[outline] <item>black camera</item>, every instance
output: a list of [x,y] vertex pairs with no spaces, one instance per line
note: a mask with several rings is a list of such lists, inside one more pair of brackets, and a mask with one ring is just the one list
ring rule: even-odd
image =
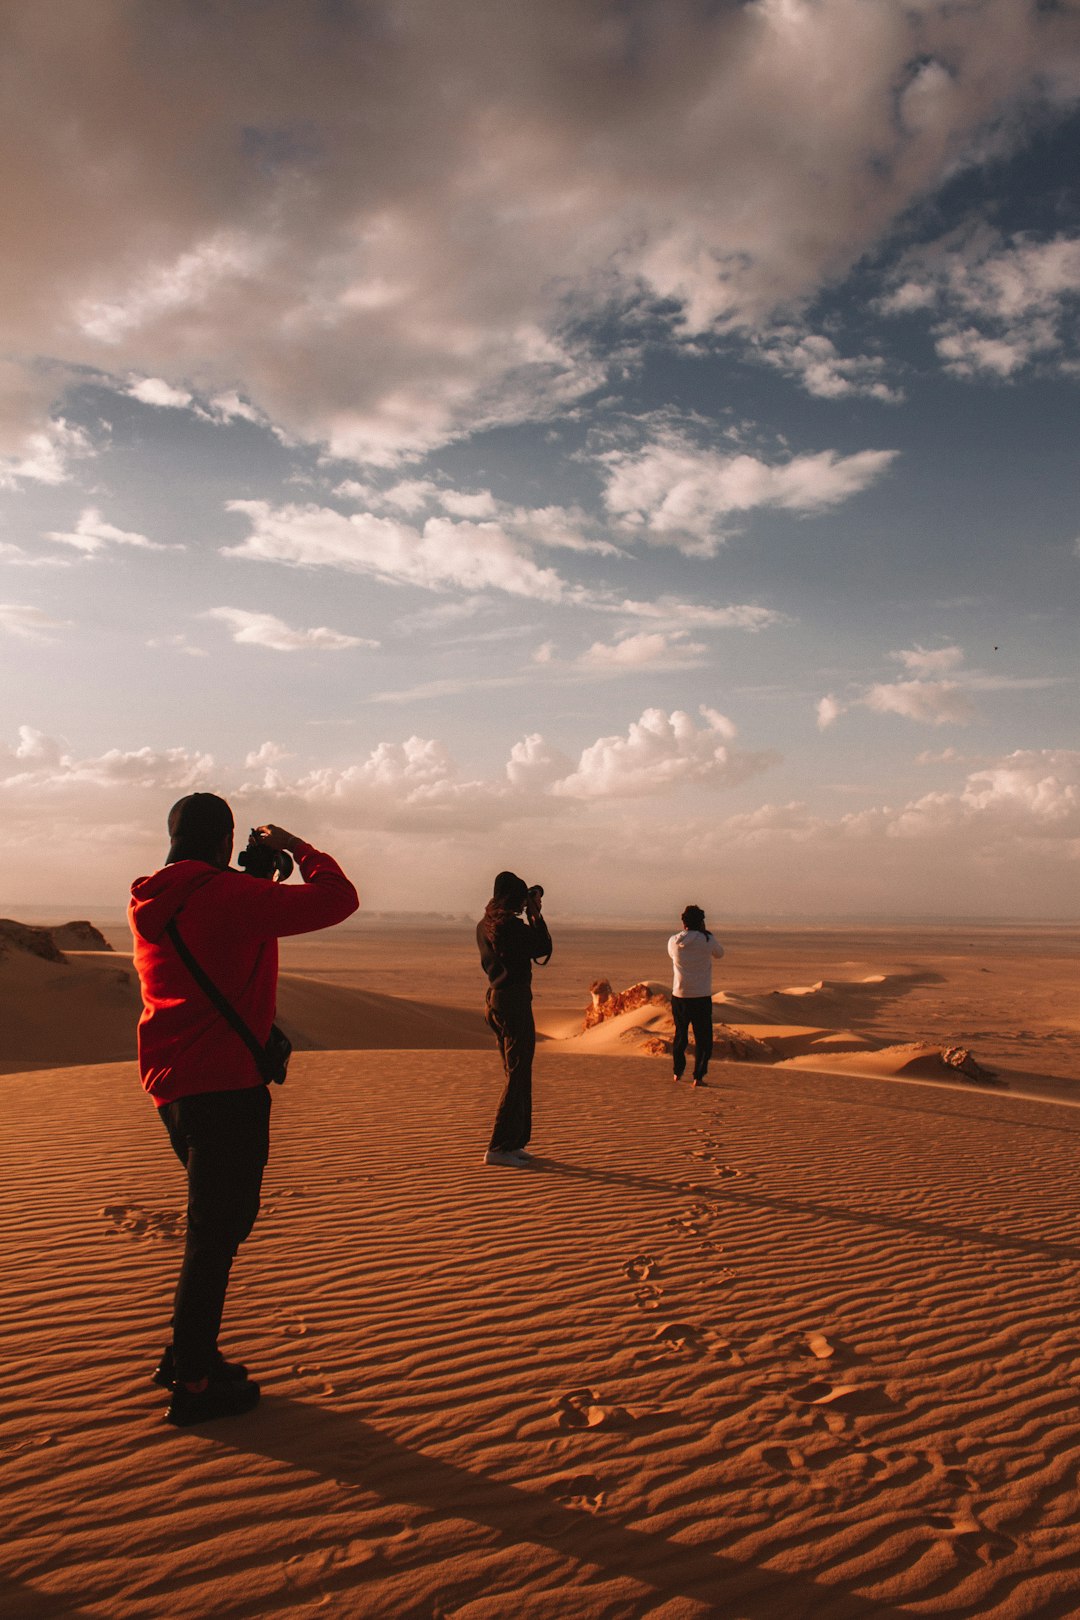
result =
[[544,893],[542,886],[538,885],[533,885],[528,888],[528,900],[538,905],[542,900]]
[[290,876],[294,868],[293,859],[288,852],[270,847],[260,836],[257,829],[251,828],[249,834],[247,846],[238,856],[238,865],[244,869],[248,875],[273,881],[283,882]]

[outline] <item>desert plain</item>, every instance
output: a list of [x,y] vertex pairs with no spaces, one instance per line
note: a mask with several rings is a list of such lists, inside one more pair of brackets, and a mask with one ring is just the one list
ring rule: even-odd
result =
[[[1071,1616],[1080,1613],[1080,1110],[1077,933],[1063,926],[724,927],[715,1001],[717,1052],[704,1089],[672,1084],[665,927],[562,926],[554,915],[555,956],[536,976],[535,1165],[515,1170],[481,1163],[501,1080],[467,920],[379,918],[284,944],[278,1011],[298,1047],[275,1109],[261,1220],[235,1265],[222,1342],[263,1384],[255,1413],[178,1433],[163,1422],[164,1396],[149,1380],[163,1341],[184,1232],[183,1180],[133,1063],[137,999],[124,928],[100,919],[102,939],[0,927],[3,1285],[0,1361],[0,1614],[13,1617],[400,1616],[463,1620],[728,1617]],[[586,1031],[592,984],[638,993]]]

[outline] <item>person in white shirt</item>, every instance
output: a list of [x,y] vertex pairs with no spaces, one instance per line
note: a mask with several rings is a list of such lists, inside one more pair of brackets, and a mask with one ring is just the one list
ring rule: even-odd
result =
[[706,927],[704,912],[700,907],[691,905],[682,912],[683,931],[673,935],[668,942],[668,953],[674,965],[672,1008],[676,1031],[673,1046],[673,1079],[677,1083],[685,1071],[688,1038],[692,1028],[695,1052],[693,1086],[703,1086],[713,1045],[712,961],[723,956],[723,948]]

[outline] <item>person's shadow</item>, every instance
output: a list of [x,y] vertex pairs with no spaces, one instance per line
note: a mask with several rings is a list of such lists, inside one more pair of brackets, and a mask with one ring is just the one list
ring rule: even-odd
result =
[[[900,1620],[904,1611],[857,1594],[843,1585],[749,1565],[698,1546],[620,1524],[611,1518],[565,1507],[554,1498],[470,1470],[406,1446],[364,1419],[298,1400],[270,1396],[250,1418],[207,1430],[207,1437],[241,1454],[259,1455],[334,1481],[341,1487],[386,1502],[419,1507],[434,1520],[464,1520],[496,1532],[499,1545],[538,1544],[586,1565],[596,1566],[614,1579],[636,1581],[661,1598],[686,1597],[708,1606],[718,1615],[789,1617],[810,1613],[828,1620]],[[346,1588],[370,1578],[363,1570],[344,1568],[321,1576],[322,1586]]]

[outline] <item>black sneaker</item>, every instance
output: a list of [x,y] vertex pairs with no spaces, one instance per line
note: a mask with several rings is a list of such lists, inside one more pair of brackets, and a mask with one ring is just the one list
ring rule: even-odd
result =
[[260,1386],[253,1381],[237,1382],[217,1382],[210,1380],[204,1390],[195,1393],[182,1384],[174,1387],[171,1400],[165,1414],[166,1420],[176,1426],[185,1427],[224,1417],[239,1415],[249,1412],[257,1405],[260,1397]]
[[[244,1383],[248,1378],[248,1368],[242,1364],[229,1362],[218,1351],[212,1364],[210,1375],[216,1381],[230,1383]],[[172,1390],[175,1384],[175,1371],[173,1345],[169,1343],[165,1348],[158,1366],[151,1376],[151,1381],[161,1387]]]

